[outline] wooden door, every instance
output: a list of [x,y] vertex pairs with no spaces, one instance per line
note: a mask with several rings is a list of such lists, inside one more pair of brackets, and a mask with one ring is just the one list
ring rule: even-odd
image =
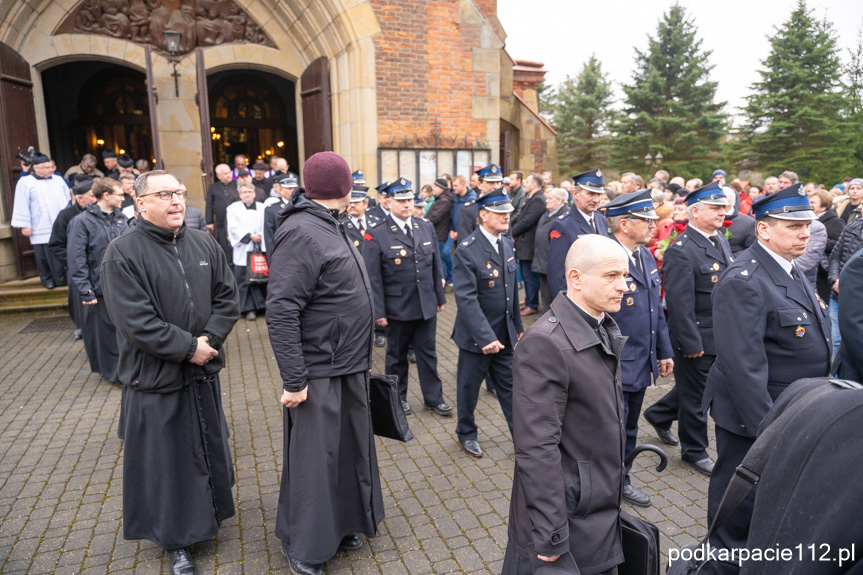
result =
[[197,92],[196,99],[199,109],[202,143],[202,156],[201,165],[204,195],[210,183],[214,181],[214,165],[211,127],[207,77],[203,51],[200,47],[196,50],[197,68]]
[[331,100],[329,74],[329,60],[325,57],[321,57],[312,62],[301,77],[301,99],[303,119],[303,128],[305,151],[305,157],[309,159],[313,154],[323,151],[332,151],[333,147],[332,131]]
[[[26,154],[29,146],[38,147],[35,111],[30,66],[17,52],[7,45],[0,43],[0,127],[0,168],[3,185],[4,218],[7,223],[11,220],[15,187],[21,172],[20,161],[14,157],[19,148]],[[17,274],[20,280],[38,275],[32,246],[28,238],[24,237],[17,228],[12,228],[12,235]]]
[[148,98],[149,118],[152,143],[152,156],[155,160],[154,165],[154,170],[161,170],[165,169],[161,152],[157,105],[158,101],[152,67],[152,55],[150,46],[145,46],[145,55],[146,82]]

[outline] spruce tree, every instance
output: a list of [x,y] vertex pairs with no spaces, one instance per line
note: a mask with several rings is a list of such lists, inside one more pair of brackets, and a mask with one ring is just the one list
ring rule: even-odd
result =
[[[663,166],[676,176],[705,178],[718,166],[720,141],[726,130],[725,102],[715,102],[717,82],[709,80],[713,66],[708,62],[711,52],[702,50],[694,22],[680,5],[675,4],[660,20],[654,35],[650,36],[647,51],[636,50],[636,69],[632,85],[624,85],[625,107],[615,127],[614,148],[615,167],[634,171],[645,170],[644,157],[659,152],[663,155]],[[648,168],[651,174],[655,167]]]
[[611,82],[603,72],[600,61],[593,54],[575,79],[569,76],[558,88],[551,101],[552,117],[552,125],[557,132],[557,142],[558,164],[561,175],[566,176],[599,167],[606,168],[609,158],[609,141],[608,128],[613,116],[613,95]]
[[863,174],[863,25],[858,30],[856,47],[849,50],[850,61],[846,69],[846,88],[845,97],[846,101],[848,141],[850,156],[846,171],[843,175],[854,175]]
[[777,175],[784,170],[794,170],[802,180],[830,183],[841,177],[850,157],[847,134],[847,123],[841,114],[846,105],[840,81],[842,71],[832,26],[829,22],[816,20],[803,0],[798,0],[797,7],[771,38],[771,50],[760,71],[761,81],[747,99],[748,103],[743,109],[746,121],[735,148],[741,167],[762,171],[766,175]]

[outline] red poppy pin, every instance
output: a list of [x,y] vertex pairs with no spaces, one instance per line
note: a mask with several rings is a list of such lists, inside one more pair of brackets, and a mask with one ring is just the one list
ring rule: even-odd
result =
[[373,238],[370,234],[366,232],[362,238],[368,241],[372,240]]
[[562,237],[561,233],[557,230],[552,230],[550,233],[550,239],[558,239]]

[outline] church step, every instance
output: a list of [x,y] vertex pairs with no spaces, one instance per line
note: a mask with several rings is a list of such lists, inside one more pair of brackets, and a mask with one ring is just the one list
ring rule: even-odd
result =
[[41,286],[37,277],[26,280],[18,280],[0,284],[0,313],[41,309],[62,308],[68,305],[68,291],[66,286],[59,287],[49,290]]

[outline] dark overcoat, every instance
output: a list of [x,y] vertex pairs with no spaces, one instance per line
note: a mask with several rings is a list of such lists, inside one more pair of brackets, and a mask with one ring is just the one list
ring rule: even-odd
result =
[[628,339],[621,354],[621,379],[624,392],[637,392],[649,386],[659,377],[657,360],[674,358],[664,312],[661,303],[661,276],[657,270],[655,258],[645,247],[639,246],[636,253],[641,259],[644,276],[630,264],[629,277],[627,283],[628,291],[623,297],[620,311],[611,314],[621,331]]
[[859,251],[856,255],[849,259],[840,273],[839,313],[839,329],[841,336],[841,341],[835,368],[831,373],[838,373],[839,377],[863,382],[863,331],[863,302],[860,297],[863,292],[863,251]]
[[296,392],[308,388],[307,400],[292,409],[284,408],[283,463],[275,536],[290,546],[293,558],[313,564],[324,563],[335,555],[343,537],[355,532],[374,537],[384,512],[370,413],[368,372],[371,368],[373,316],[370,285],[362,256],[348,238],[338,214],[309,199],[298,189],[281,213],[270,256],[270,278],[267,302],[267,317],[270,339],[281,373],[281,390]]
[[541,219],[547,212],[545,208],[545,199],[542,191],[537,191],[527,199],[519,216],[511,225],[511,234],[515,239],[515,245],[516,257],[520,260],[528,261],[533,259],[534,253],[535,232]]
[[547,268],[549,245],[549,234],[551,225],[557,218],[566,216],[570,210],[570,206],[563,205],[556,211],[552,213],[547,211],[543,214],[538,223],[535,231],[534,248],[534,253],[532,259],[531,270],[537,273],[545,275],[547,272]]
[[[125,539],[148,539],[167,549],[179,549],[216,535],[220,523],[234,514],[232,486],[234,478],[218,373],[225,364],[224,343],[239,316],[237,288],[223,251],[208,233],[183,227],[176,233],[158,227],[141,217],[136,227],[107,247],[101,274],[108,311],[116,328],[120,351],[120,373],[123,389],[118,435],[125,440],[123,468],[123,526]],[[197,347],[197,337],[205,335],[220,355],[201,367],[189,362]]]
[[515,467],[509,519],[509,537],[522,557],[539,554],[551,557],[571,550],[582,575],[592,575],[607,570],[623,562],[619,515],[624,476],[624,410],[618,358],[626,340],[620,333],[613,319],[607,314],[603,324],[609,336],[611,349],[606,348],[566,294],[560,293],[552,303],[551,309],[528,328],[515,350],[513,408]]
[[[573,206],[568,213],[558,216],[552,223],[549,230],[549,245],[547,269],[548,282],[552,298],[562,291],[566,291],[565,264],[565,258],[572,244],[582,235],[593,234],[593,230],[579,210]],[[593,217],[597,229],[596,233],[608,237],[607,218],[602,214],[596,211]]]
[[523,331],[517,290],[516,263],[511,239],[502,234],[499,241],[503,241],[504,262],[479,229],[466,239],[459,242],[459,249],[455,251],[453,271],[454,293],[458,309],[451,337],[459,348],[476,353],[481,353],[483,347],[496,340],[511,348],[517,340],[517,334]]
[[728,431],[745,437],[754,438],[761,422],[780,393],[796,379],[828,375],[831,353],[829,317],[808,281],[798,284],[773,258],[761,244],[757,243],[742,253],[720,278],[713,293],[713,332],[717,357],[708,376],[702,407],[711,406],[711,414],[717,425]]

